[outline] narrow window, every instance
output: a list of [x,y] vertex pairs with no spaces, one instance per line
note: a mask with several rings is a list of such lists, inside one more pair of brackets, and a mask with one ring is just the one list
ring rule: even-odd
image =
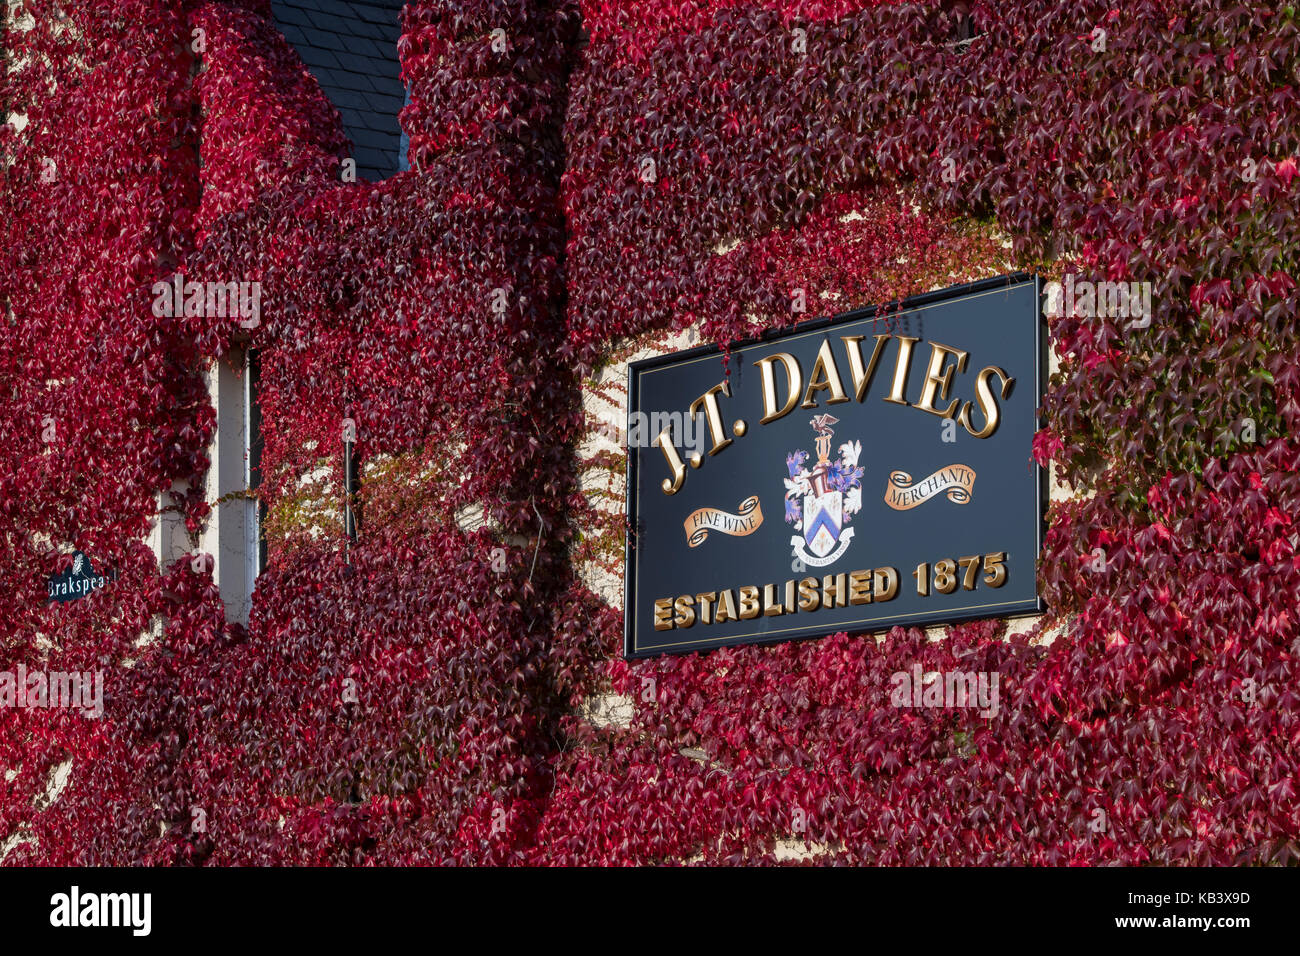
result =
[[253,503],[250,525],[252,532],[249,543],[250,565],[250,594],[252,590],[252,584],[265,568],[267,559],[265,533],[266,507],[260,493],[262,481],[261,463],[262,455],[261,416],[258,401],[260,378],[260,351],[251,348],[247,353],[245,403],[248,426],[247,441],[247,459],[248,463],[247,488]]
[[257,493],[261,478],[261,444],[258,398],[259,361],[253,349],[236,348],[215,363],[209,374],[209,391],[217,418],[216,434],[209,449],[210,464],[205,495],[211,509],[198,549],[212,557],[212,574],[226,608],[227,619],[247,625],[256,580],[265,564],[263,525],[265,519]]

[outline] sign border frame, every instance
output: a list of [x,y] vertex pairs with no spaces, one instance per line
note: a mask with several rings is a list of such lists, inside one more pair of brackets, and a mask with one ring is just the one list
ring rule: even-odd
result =
[[[1042,414],[1049,360],[1041,274],[1019,271],[917,294],[896,303],[875,304],[842,313],[814,318],[785,328],[765,330],[761,335],[730,343],[730,352],[794,335],[873,318],[888,305],[890,316],[946,301],[999,289],[1032,283],[1038,307],[1035,326],[1036,386],[1036,433],[1045,427]],[[633,645],[635,552],[633,538],[637,523],[635,499],[637,457],[628,447],[625,474],[625,499],[623,645],[623,660],[644,660],[667,655],[706,653],[723,649],[825,639],[843,628],[806,635],[693,648],[638,649]],[[1037,550],[1035,557],[1035,599],[995,617],[1013,619],[1042,614],[1047,609],[1037,582],[1042,551],[1048,526],[1047,513],[1049,502],[1048,471],[1031,457],[1038,499]],[[631,433],[631,417],[638,404],[637,374],[645,370],[714,354],[721,356],[724,350],[719,344],[705,344],[681,351],[671,352],[626,363],[627,434]],[[943,615],[941,621],[923,620],[909,626],[930,627],[989,618],[975,608]],[[901,625],[896,622],[882,627],[854,633],[873,633]]]

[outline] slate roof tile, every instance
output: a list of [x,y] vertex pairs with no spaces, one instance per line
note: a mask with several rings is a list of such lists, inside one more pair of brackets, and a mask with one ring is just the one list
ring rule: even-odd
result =
[[359,175],[372,181],[392,175],[399,168],[401,133],[396,116],[406,99],[396,47],[400,34],[400,0],[273,0],[272,7],[276,23],[338,110],[353,148]]

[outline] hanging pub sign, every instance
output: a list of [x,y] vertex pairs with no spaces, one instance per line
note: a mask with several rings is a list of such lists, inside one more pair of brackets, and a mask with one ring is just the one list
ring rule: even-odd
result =
[[1036,588],[1036,563],[1044,531],[1045,479],[1031,455],[1046,366],[1038,279],[1015,274],[911,298],[886,314],[869,309],[811,323],[732,348],[729,361],[713,346],[629,364],[628,544],[626,569],[625,654],[631,658],[902,626],[922,626],[1042,611]]
[[105,586],[116,574],[97,574],[89,558],[82,551],[74,551],[72,557],[72,564],[64,571],[47,579],[48,603],[65,603],[77,600],[86,595]]

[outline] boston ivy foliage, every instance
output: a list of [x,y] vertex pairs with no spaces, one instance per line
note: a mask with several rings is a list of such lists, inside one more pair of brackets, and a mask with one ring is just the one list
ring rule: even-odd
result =
[[[10,331],[0,342],[0,669],[105,670],[105,715],[0,708],[0,834],[10,863],[530,863],[763,862],[800,854],[825,863],[1276,863],[1299,853],[1297,650],[1300,370],[1295,281],[1300,42],[1294,5],[1163,1],[876,4],[846,0],[587,0],[421,0],[405,6],[401,47],[412,170],[381,183],[347,183],[339,119],[272,24],[265,0],[30,0],[4,34],[3,109],[28,121],[5,126],[0,291]],[[636,344],[693,328],[722,343],[795,321],[794,290],[822,314],[1014,267],[1154,284],[1150,326],[1073,314],[1050,324],[1058,364],[1033,451],[1077,496],[1055,504],[1038,577],[1052,615],[1027,635],[990,621],[950,628],[940,642],[910,629],[627,664],[619,659],[620,615],[583,584],[582,563],[618,564],[618,538],[580,490],[581,383]],[[203,561],[157,568],[143,539],[160,500],[197,532],[208,513],[201,490],[214,423],[201,373],[245,338],[233,319],[154,316],[150,287],[179,269],[192,279],[260,281],[265,486],[272,546],[248,628],[230,625]],[[911,668],[998,672],[999,714],[892,707],[889,677]],[[354,424],[366,470],[363,535],[345,552],[334,515],[303,512],[304,488],[338,489],[344,421]],[[112,585],[69,605],[45,606],[44,581],[74,547],[120,573]],[[590,708],[613,694],[626,719],[592,722]]]

